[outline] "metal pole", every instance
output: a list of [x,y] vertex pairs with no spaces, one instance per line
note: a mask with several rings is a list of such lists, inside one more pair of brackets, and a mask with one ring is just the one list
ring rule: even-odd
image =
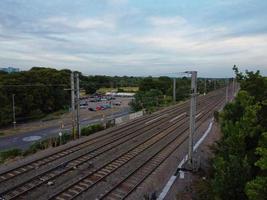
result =
[[173,101],[175,104],[176,100],[176,78],[173,78]]
[[196,71],[192,71],[191,74],[191,97],[190,114],[190,124],[189,141],[189,148],[188,155],[189,167],[193,168],[193,138],[195,131],[195,120],[196,108],[196,104],[197,86],[197,73]]
[[80,94],[79,79],[79,75],[80,74],[76,73],[76,110],[77,108],[76,112],[77,111],[76,116],[77,130],[78,136],[80,139],[81,134],[80,127]]
[[228,91],[229,93],[228,89],[229,91],[228,84],[228,78],[226,81],[226,97],[225,104],[227,104],[229,98],[228,95],[229,97]]
[[13,127],[15,130],[16,126],[16,119],[15,106],[15,94],[12,94],[12,100],[13,114]]
[[72,131],[73,137],[75,140],[75,96],[74,81],[74,74],[75,73],[71,72],[71,79],[70,77],[71,81],[71,103],[72,119]]
[[62,145],[62,132],[60,130],[59,135],[59,141],[60,139],[59,143],[61,143],[58,145]]
[[214,90],[216,90],[216,78],[214,81]]

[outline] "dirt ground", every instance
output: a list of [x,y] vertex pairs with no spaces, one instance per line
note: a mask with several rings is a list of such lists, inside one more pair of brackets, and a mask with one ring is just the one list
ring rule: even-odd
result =
[[210,165],[210,160],[213,156],[212,152],[211,147],[215,142],[219,140],[221,135],[219,125],[215,122],[212,127],[211,131],[203,142],[199,147],[197,151],[194,155],[201,158],[200,167],[199,171],[194,173],[190,172],[185,172],[184,179],[177,178],[175,182],[170,191],[166,197],[165,200],[193,200],[197,199],[198,194],[199,190],[199,183],[204,180],[206,180],[206,176],[211,166]]

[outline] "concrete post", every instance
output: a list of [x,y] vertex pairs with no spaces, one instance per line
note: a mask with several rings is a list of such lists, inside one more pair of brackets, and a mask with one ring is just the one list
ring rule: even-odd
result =
[[80,138],[81,134],[80,125],[80,94],[79,79],[79,75],[80,74],[76,73],[76,110],[77,108],[76,112],[77,110],[76,117],[76,124],[78,137]]
[[74,140],[76,138],[75,133],[75,95],[74,80],[74,74],[75,73],[71,72],[71,78],[70,76],[71,84],[71,104],[72,120],[72,132]]
[[207,92],[206,79],[205,77],[204,82],[204,95],[208,94],[207,93]]
[[196,105],[197,87],[197,73],[196,71],[192,71],[191,74],[191,95],[190,112],[190,123],[189,140],[189,144],[188,159],[189,167],[192,168],[193,168],[193,138],[195,131],[195,121],[196,109]]

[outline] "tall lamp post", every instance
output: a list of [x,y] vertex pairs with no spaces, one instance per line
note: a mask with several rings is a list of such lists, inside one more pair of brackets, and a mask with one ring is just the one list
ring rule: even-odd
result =
[[15,106],[15,94],[12,94],[12,101],[13,115],[13,127],[15,130],[16,126],[16,119]]

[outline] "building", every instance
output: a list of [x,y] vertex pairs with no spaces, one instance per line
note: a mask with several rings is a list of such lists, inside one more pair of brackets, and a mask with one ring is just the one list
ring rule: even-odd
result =
[[19,72],[21,70],[18,68],[9,67],[5,68],[0,68],[0,71],[3,71],[9,73]]

